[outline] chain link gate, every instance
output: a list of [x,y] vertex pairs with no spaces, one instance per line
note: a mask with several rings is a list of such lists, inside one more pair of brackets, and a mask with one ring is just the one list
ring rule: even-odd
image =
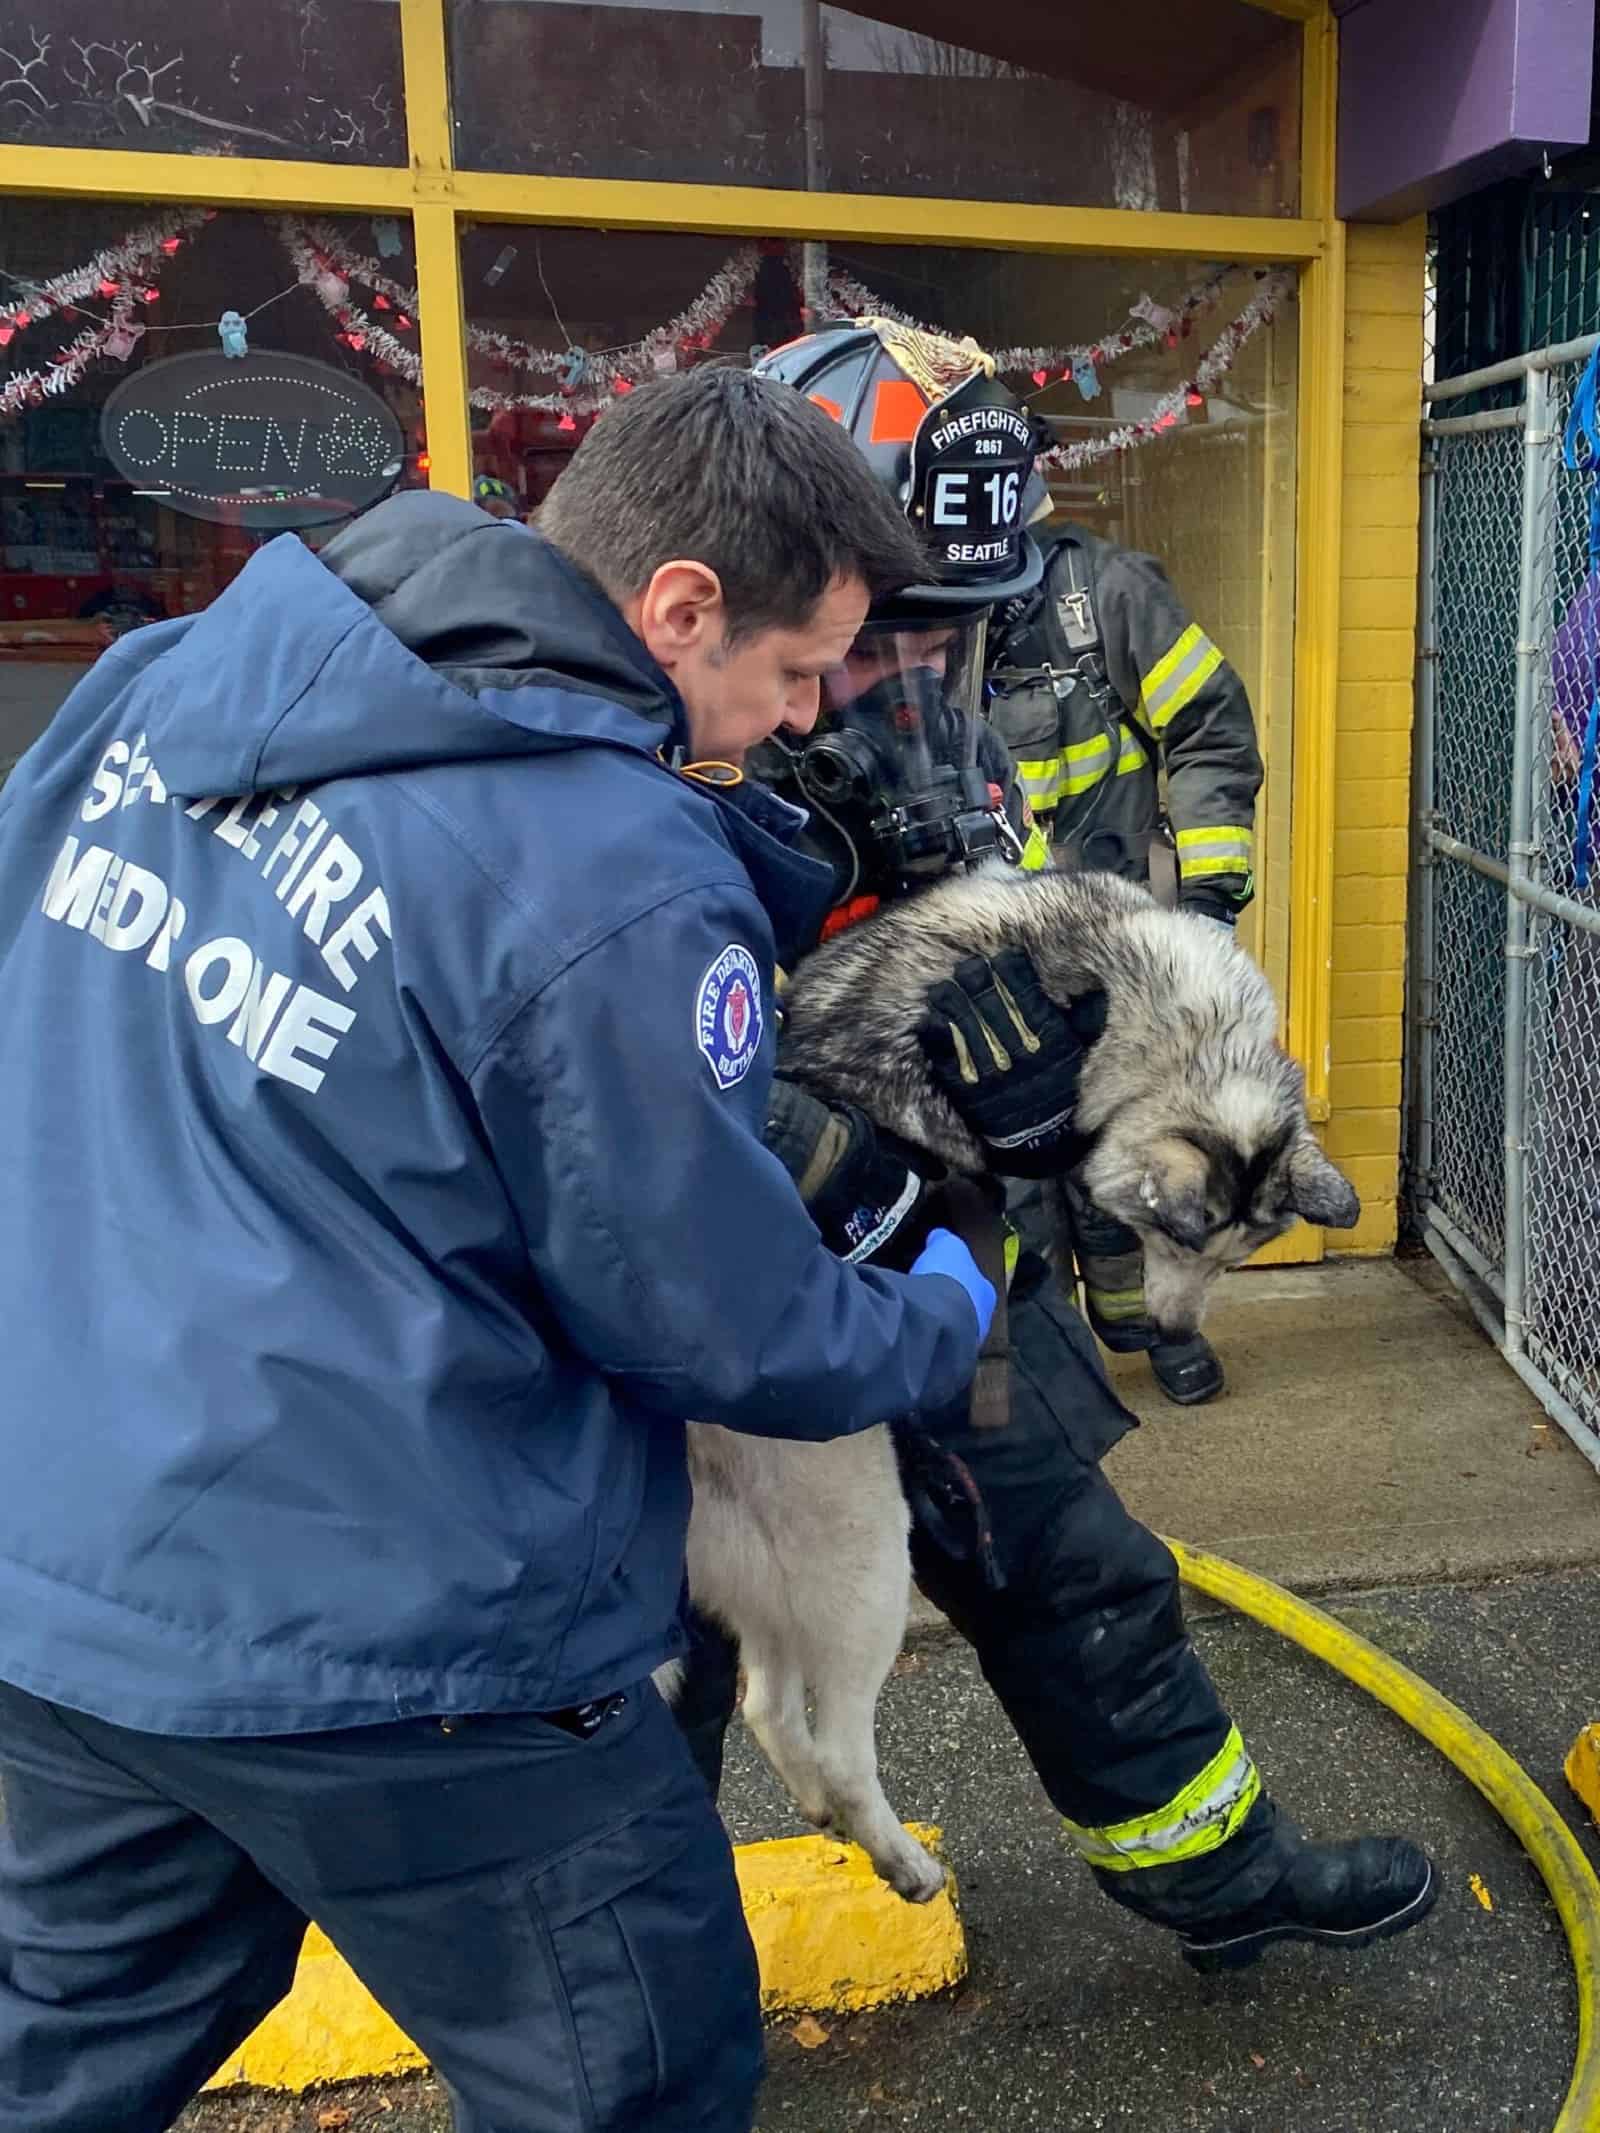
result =
[[[1424,439],[1415,786],[1417,809],[1408,1061],[1410,1187],[1425,1239],[1519,1374],[1595,1465],[1600,1466],[1600,873],[1583,883],[1575,851],[1580,760],[1600,653],[1600,575],[1589,563],[1590,477],[1562,466],[1562,438],[1575,390],[1596,336],[1425,385]],[[1472,414],[1436,412],[1471,395]]]

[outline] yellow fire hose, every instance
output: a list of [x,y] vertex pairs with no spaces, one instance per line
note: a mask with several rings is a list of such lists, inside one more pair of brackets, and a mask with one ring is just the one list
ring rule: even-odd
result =
[[1185,1583],[1275,1630],[1362,1687],[1432,1743],[1473,1784],[1523,1844],[1548,1887],[1565,1930],[1578,1986],[1578,2043],[1572,2080],[1553,2133],[1600,2133],[1600,2053],[1597,2049],[1596,1992],[1600,1969],[1600,1881],[1555,1806],[1490,1735],[1414,1673],[1330,1615],[1277,1586],[1222,1559],[1167,1540]]

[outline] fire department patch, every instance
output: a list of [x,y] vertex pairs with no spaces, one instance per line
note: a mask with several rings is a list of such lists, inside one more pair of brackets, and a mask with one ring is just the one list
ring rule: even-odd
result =
[[699,985],[695,1009],[696,1040],[720,1088],[730,1089],[743,1079],[755,1061],[764,1028],[760,979],[754,956],[744,946],[730,942],[706,970]]

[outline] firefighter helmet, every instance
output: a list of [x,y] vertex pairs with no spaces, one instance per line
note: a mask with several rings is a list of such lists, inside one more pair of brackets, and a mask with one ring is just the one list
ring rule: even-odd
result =
[[956,340],[878,317],[828,327],[773,350],[755,365],[758,374],[796,386],[844,427],[924,539],[932,565],[928,582],[908,588],[874,610],[875,615],[904,611],[908,620],[969,613],[1027,594],[1042,577],[1042,558],[1025,525],[1033,466],[1042,435],[1033,416],[996,377],[993,360],[971,339]]

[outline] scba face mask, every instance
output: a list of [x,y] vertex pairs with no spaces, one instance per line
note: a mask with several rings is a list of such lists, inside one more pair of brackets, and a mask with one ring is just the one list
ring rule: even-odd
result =
[[1017,857],[1018,843],[999,796],[980,767],[978,751],[986,611],[942,621],[926,618],[868,623],[842,665],[823,678],[821,717],[809,739],[781,741],[798,796],[818,825],[843,847],[849,879],[840,899],[862,894],[891,894],[937,878],[956,865],[972,866],[996,854]]

